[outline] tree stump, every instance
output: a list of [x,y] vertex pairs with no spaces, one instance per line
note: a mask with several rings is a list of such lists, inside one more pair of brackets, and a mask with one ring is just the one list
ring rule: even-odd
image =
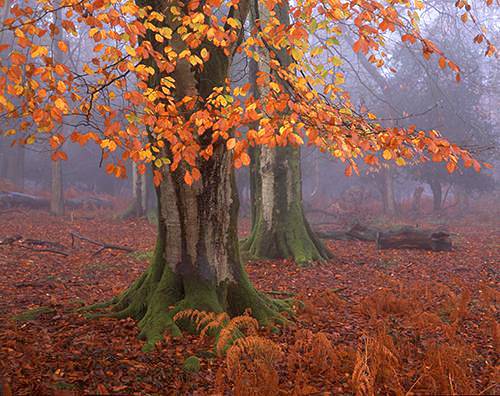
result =
[[379,232],[376,240],[378,249],[420,249],[434,251],[452,251],[452,243],[449,234],[443,231],[437,231],[423,230],[412,228],[405,228],[395,231]]

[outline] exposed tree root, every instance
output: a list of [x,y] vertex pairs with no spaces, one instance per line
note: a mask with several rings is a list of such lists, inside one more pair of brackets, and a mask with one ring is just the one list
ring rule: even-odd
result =
[[331,258],[331,254],[313,232],[305,219],[298,215],[295,219],[289,218],[282,224],[271,229],[267,229],[263,221],[259,221],[254,225],[251,236],[242,242],[241,247],[243,254],[252,259],[277,259],[281,258],[292,259],[301,266],[315,261],[319,261]]
[[103,317],[127,318],[131,317],[139,321],[140,334],[138,338],[146,340],[144,351],[150,351],[158,341],[163,340],[163,334],[167,331],[174,336],[181,336],[180,327],[174,322],[173,318],[178,312],[189,309],[218,312],[226,311],[232,316],[239,315],[249,309],[254,317],[263,325],[269,325],[273,323],[285,324],[288,320],[280,312],[285,311],[292,314],[292,304],[290,300],[274,300],[255,290],[243,271],[237,284],[212,287],[196,279],[182,279],[171,271],[162,258],[160,245],[156,250],[150,267],[125,291],[119,296],[108,301],[81,308],[80,311],[93,312],[86,315],[90,318]]

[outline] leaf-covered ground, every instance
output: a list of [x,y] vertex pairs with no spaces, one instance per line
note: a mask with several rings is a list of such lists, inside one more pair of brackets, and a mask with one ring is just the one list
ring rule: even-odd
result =
[[[498,378],[497,355],[500,339],[498,319],[498,292],[499,232],[490,218],[486,221],[470,220],[450,225],[455,247],[452,252],[436,253],[411,250],[376,251],[374,243],[346,241],[328,242],[335,256],[331,261],[301,269],[288,261],[253,262],[246,265],[250,276],[258,288],[275,297],[293,295],[306,304],[300,306],[294,324],[277,332],[263,330],[262,335],[275,341],[283,352],[283,359],[275,364],[282,394],[354,394],[375,389],[375,393],[470,393],[499,394],[500,389],[495,382]],[[211,394],[243,386],[227,374],[226,362],[210,353],[210,343],[189,335],[175,340],[169,337],[151,353],[142,353],[136,324],[131,320],[98,319],[90,320],[75,311],[79,306],[107,299],[123,290],[146,268],[156,229],[145,221],[118,221],[100,213],[88,214],[78,213],[59,219],[38,211],[0,214],[0,239],[18,234],[22,237],[60,242],[72,253],[67,257],[51,253],[35,252],[17,243],[0,246],[0,380],[6,394],[24,395],[125,394]],[[72,249],[70,231],[109,243],[134,248],[134,254],[109,249],[94,255],[98,247],[78,240]],[[186,358],[193,355],[200,357],[201,371],[189,374],[181,368]],[[325,357],[325,350],[306,343],[310,335],[322,333],[331,354]]]

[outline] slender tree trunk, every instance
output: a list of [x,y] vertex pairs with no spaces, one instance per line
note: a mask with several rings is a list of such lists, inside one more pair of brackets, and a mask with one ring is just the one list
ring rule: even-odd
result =
[[414,190],[412,205],[412,210],[415,214],[419,214],[420,213],[421,205],[421,199],[424,189],[420,186]]
[[383,203],[383,211],[385,215],[394,216],[396,213],[396,205],[394,191],[394,183],[392,173],[389,168],[382,171],[382,184],[380,189],[382,197]]
[[[64,203],[62,163],[59,159],[55,161],[51,161],[51,196],[50,207],[51,213],[57,216],[62,216],[64,213]],[[62,19],[61,11],[60,10],[55,13],[55,24],[59,27],[59,31],[55,38],[56,42],[64,39],[63,31],[61,23]],[[53,55],[56,63],[64,63],[64,54],[55,44]],[[64,134],[64,126],[62,126],[62,131]]]
[[[243,249],[253,257],[260,258],[290,258],[301,264],[330,257],[329,253],[322,243],[313,233],[304,215],[302,200],[302,179],[300,165],[300,148],[288,147],[278,147],[273,149],[265,147],[253,150],[250,174],[250,180],[252,200],[252,231],[250,236],[243,244]],[[259,64],[250,59],[250,79],[254,89],[254,93],[257,97],[260,93],[256,83],[256,76],[259,69],[265,72],[270,73],[268,62],[269,54],[266,50],[261,56]],[[278,7],[278,14],[283,24],[289,25],[288,4],[284,4]],[[268,16],[266,8],[262,7],[261,12],[261,20],[265,21]],[[287,60],[285,54],[281,53],[280,58],[282,65],[286,66]],[[261,88],[264,95],[268,88]]]
[[23,147],[17,144],[17,145],[9,150],[6,155],[6,178],[16,185],[19,189],[23,190],[24,188],[25,151]]
[[61,216],[64,215],[64,205],[63,184],[62,165],[61,161],[57,160],[58,161],[51,161],[51,192],[50,209],[51,213],[57,216]]
[[133,163],[132,166],[132,201],[130,205],[120,217],[124,219],[133,218],[137,218],[145,216],[147,210],[146,203],[147,197],[146,174],[141,175],[138,171],[137,164]]
[[[238,201],[231,153],[227,151],[225,142],[214,143],[213,155],[207,160],[198,160],[201,179],[189,186],[184,183],[184,169],[182,164],[173,172],[166,171],[160,185],[156,190],[159,210],[158,235],[155,253],[150,266],[143,275],[122,294],[103,306],[111,305],[117,317],[133,317],[140,320],[141,337],[147,339],[146,349],[153,347],[167,328],[178,333],[178,329],[172,319],[176,312],[190,308],[219,312],[225,311],[232,315],[242,314],[248,308],[261,323],[283,319],[277,312],[283,305],[260,294],[253,287],[240,261],[237,233],[237,221]],[[211,57],[200,74],[195,74],[186,60],[178,60],[173,76],[177,82],[176,94],[180,99],[196,90],[200,97],[206,99],[212,92],[214,87],[224,86],[229,73],[230,56],[221,49],[212,47]],[[238,11],[243,22],[247,11],[245,2],[240,2]],[[155,88],[159,77],[152,77],[148,83]],[[158,3],[148,0],[147,4],[162,10]],[[210,132],[206,130],[204,135],[210,140]],[[164,22],[167,26],[171,22],[167,16]],[[180,52],[184,47],[174,48]]]
[[442,188],[440,180],[436,180],[432,179],[429,183],[433,196],[433,211],[436,212],[440,212],[442,207]]

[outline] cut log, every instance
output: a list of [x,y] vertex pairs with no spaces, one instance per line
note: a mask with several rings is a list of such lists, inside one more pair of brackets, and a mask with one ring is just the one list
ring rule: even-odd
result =
[[452,243],[449,234],[443,231],[436,231],[417,229],[408,227],[395,231],[383,232],[379,232],[376,240],[378,249],[420,249],[434,251],[452,251]]

